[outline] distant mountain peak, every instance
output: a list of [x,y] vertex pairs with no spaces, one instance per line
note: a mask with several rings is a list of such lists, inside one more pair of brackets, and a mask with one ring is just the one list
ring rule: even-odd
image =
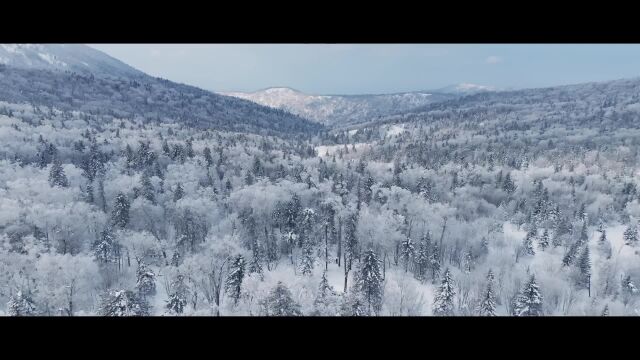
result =
[[422,91],[416,92],[385,94],[353,95],[311,95],[289,87],[271,87],[253,92],[225,92],[220,94],[246,99],[265,106],[282,109],[311,120],[327,125],[353,123],[368,121],[380,116],[389,115],[400,111],[404,111],[431,103],[448,99],[454,96],[447,94],[437,94]]
[[452,85],[436,90],[438,92],[454,94],[470,94],[479,92],[492,91],[496,91],[496,88],[491,86],[482,85],[470,83],[461,83]]

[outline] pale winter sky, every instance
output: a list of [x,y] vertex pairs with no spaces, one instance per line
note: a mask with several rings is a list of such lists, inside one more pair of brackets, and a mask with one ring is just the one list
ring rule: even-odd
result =
[[252,91],[275,86],[288,86],[311,94],[359,94],[430,90],[462,82],[505,88],[539,87],[635,77],[640,75],[640,45],[633,44],[456,44],[207,44],[90,44],[95,47],[149,74],[215,91]]

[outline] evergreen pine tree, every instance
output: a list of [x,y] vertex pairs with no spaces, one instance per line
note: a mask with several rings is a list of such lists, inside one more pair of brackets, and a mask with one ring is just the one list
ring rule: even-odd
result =
[[144,297],[148,296],[152,296],[156,293],[155,274],[143,261],[139,259],[136,274],[137,279],[136,288],[139,294]]
[[208,168],[212,166],[214,162],[212,157],[211,150],[209,147],[205,147],[203,151],[203,154]]
[[62,167],[60,160],[56,157],[53,161],[50,171],[49,176],[49,183],[52,187],[56,186],[61,187],[68,187],[69,185],[68,180]]
[[153,204],[155,204],[155,190],[151,182],[150,177],[150,173],[148,170],[144,170],[142,174],[141,179],[141,195],[146,199]]
[[440,257],[439,248],[437,244],[438,243],[434,243],[433,247],[431,250],[430,255],[430,259],[429,261],[432,278],[432,281],[435,285],[435,282],[439,276],[440,270]]
[[368,310],[368,314],[371,314],[371,310],[378,314],[382,306],[383,290],[383,286],[380,265],[380,261],[373,250],[368,250],[365,253],[358,273],[356,277],[356,283],[357,291],[361,293],[366,302]]
[[416,273],[416,277],[420,280],[425,280],[427,270],[429,266],[429,261],[430,239],[428,243],[427,232],[420,243],[416,256],[416,267],[417,265]]
[[176,188],[173,193],[173,198],[174,202],[176,202],[184,197],[184,190],[180,182],[178,182],[176,186]]
[[522,290],[516,298],[513,310],[513,316],[543,316],[543,311],[542,307],[543,303],[543,297],[540,292],[534,276],[533,274]]
[[229,267],[229,273],[226,279],[225,285],[225,289],[229,294],[229,296],[233,299],[234,305],[238,303],[241,293],[241,287],[245,272],[245,258],[241,255],[237,255],[232,261]]
[[604,308],[601,314],[601,316],[605,317],[609,316],[609,308],[607,303]]
[[636,227],[632,225],[630,225],[625,231],[623,234],[623,238],[625,242],[626,245],[635,246],[638,242],[638,232]]
[[17,293],[11,296],[7,305],[7,315],[12,316],[32,316],[37,315],[36,306],[32,298],[29,294],[25,294],[21,291],[17,291]]
[[276,286],[265,300],[264,305],[267,316],[301,316],[300,305],[295,302],[290,291],[282,282],[278,282]]
[[404,271],[406,272],[409,270],[410,266],[414,259],[415,255],[415,250],[413,242],[408,236],[406,239],[402,241],[401,246],[401,256],[402,262],[404,266]]
[[542,236],[539,241],[539,245],[540,249],[544,251],[550,244],[550,238],[549,234],[548,229],[544,229],[543,235]]
[[314,301],[314,315],[327,316],[335,315],[336,309],[337,294],[335,290],[329,285],[326,272],[324,270],[321,281],[319,285],[318,292]]
[[129,220],[129,214],[130,206],[129,201],[127,197],[124,193],[120,192],[116,197],[114,206],[111,217],[113,225],[123,228],[128,224]]
[[589,247],[586,245],[583,251],[578,262],[579,272],[580,270],[579,282],[579,286],[585,288],[590,288],[591,274],[591,262],[590,258]]
[[249,265],[249,274],[254,274],[252,273],[258,274],[261,280],[264,278],[263,268],[262,263],[263,259],[262,252],[257,240],[254,240],[252,247],[252,252],[253,252],[251,261]]
[[184,276],[179,273],[176,278],[171,287],[172,291],[169,296],[166,307],[169,313],[174,314],[182,314],[188,302],[189,290],[184,280]]
[[456,294],[454,287],[453,280],[451,276],[450,270],[447,268],[444,273],[440,286],[433,305],[433,314],[437,316],[454,316],[454,298]]
[[576,240],[571,246],[568,251],[563,258],[562,263],[563,266],[569,266],[573,264],[578,254],[578,253],[580,246],[580,242]]
[[145,299],[139,297],[135,292],[128,290],[114,290],[102,296],[101,304],[99,310],[100,315],[105,316],[114,316],[118,317],[123,316],[149,316],[149,305]]
[[308,275],[308,276],[312,275],[315,260],[312,242],[308,239],[306,239],[303,244],[302,249],[302,254],[300,268],[302,275]]
[[534,228],[528,232],[523,242],[522,248],[523,254],[528,255],[535,255],[535,250],[533,244],[533,240],[536,238],[537,234],[537,230]]
[[586,243],[588,240],[587,226],[586,222],[587,221],[583,222],[583,225],[581,229],[579,240],[581,245]]
[[483,293],[482,298],[478,307],[478,312],[480,316],[496,316],[496,301],[494,292],[493,287],[494,275],[491,269],[490,269],[487,275],[487,284],[485,292]]
[[505,192],[510,195],[514,193],[516,189],[516,186],[511,177],[510,173],[508,173],[504,178],[503,182],[502,187]]

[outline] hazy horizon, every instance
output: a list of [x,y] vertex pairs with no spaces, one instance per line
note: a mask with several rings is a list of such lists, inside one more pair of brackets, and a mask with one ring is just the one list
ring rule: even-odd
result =
[[91,44],[89,45],[149,74],[219,92],[241,91],[250,92],[272,87],[287,87],[311,94],[342,94],[346,95],[391,93],[432,90],[460,83],[469,83],[500,88],[532,88],[611,80],[638,76],[637,66],[640,62],[640,46],[632,44],[452,44]]

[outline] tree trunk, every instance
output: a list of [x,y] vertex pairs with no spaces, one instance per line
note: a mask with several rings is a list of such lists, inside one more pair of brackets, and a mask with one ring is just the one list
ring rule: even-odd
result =
[[342,247],[341,228],[341,219],[342,218],[338,217],[338,240],[337,238],[338,243],[337,262],[338,267],[342,266],[341,265]]
[[325,271],[328,271],[328,225],[325,225]]

